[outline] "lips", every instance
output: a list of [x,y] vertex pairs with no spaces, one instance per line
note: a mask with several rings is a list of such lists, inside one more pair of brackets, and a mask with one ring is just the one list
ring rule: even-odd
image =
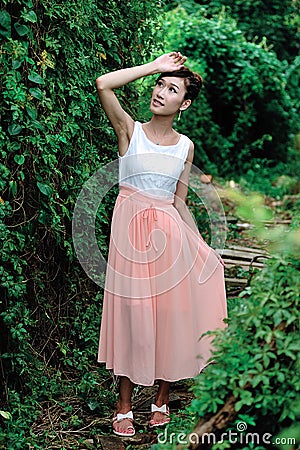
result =
[[164,104],[158,100],[154,98],[152,101],[153,105],[156,106],[164,106]]

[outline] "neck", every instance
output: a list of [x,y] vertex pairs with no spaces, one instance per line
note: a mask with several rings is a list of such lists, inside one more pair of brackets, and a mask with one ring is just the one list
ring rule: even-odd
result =
[[156,116],[154,115],[148,124],[149,130],[154,140],[157,145],[161,145],[165,140],[167,137],[171,137],[169,136],[174,133],[173,128],[172,130],[173,120],[168,117]]
[[175,115],[162,116],[154,114],[149,122],[147,123],[147,127],[152,136],[152,140],[153,139],[157,145],[162,145],[162,142],[165,142],[166,139],[170,139],[170,136],[176,134],[172,127]]
[[161,116],[153,115],[149,123],[152,129],[156,131],[157,134],[161,136],[166,134],[172,130],[173,123],[175,115],[169,116]]

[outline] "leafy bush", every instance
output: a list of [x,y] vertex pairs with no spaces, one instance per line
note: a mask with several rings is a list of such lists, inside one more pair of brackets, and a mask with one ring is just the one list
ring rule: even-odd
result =
[[[260,164],[258,161],[254,163],[252,168],[239,177],[239,185],[243,188],[244,192],[255,191],[263,193],[266,195],[276,198],[281,198],[285,195],[297,195],[300,191],[300,186],[299,179],[296,173],[300,168],[300,160],[295,160],[294,168],[289,166],[287,170],[287,165],[283,163],[278,163],[275,167],[270,167],[269,162],[264,160]],[[286,174],[288,171],[289,175]]]
[[248,42],[234,20],[223,12],[215,16],[210,16],[207,9],[194,5],[192,13],[182,7],[169,11],[167,15],[166,28],[168,39],[168,48],[179,48],[182,53],[188,56],[188,65],[203,75],[205,83],[202,94],[193,107],[184,114],[180,130],[187,133],[196,143],[196,154],[195,163],[206,171],[217,172],[224,177],[236,173],[241,174],[252,168],[255,161],[269,160],[274,166],[279,161],[287,162],[288,150],[291,146],[293,137],[298,132],[297,114],[298,96],[291,97],[292,93],[286,89],[288,79],[291,75],[287,64],[278,60],[274,52],[267,50],[264,41],[258,43]]
[[[63,389],[71,389],[87,400],[98,400],[101,409],[105,408],[105,400],[100,400],[99,380],[108,375],[101,369],[90,370],[96,360],[102,293],[85,275],[77,260],[71,238],[71,220],[77,196],[83,185],[95,171],[117,156],[115,138],[106,118],[98,103],[94,80],[103,72],[142,62],[150,53],[155,43],[157,17],[152,19],[153,8],[161,8],[156,0],[143,0],[139,2],[91,1],[57,1],[3,0],[0,15],[1,53],[1,126],[0,130],[1,158],[0,171],[1,287],[1,348],[3,365],[2,378],[4,389],[1,396],[7,405],[3,408],[11,413],[11,420],[6,420],[7,430],[0,433],[0,441],[13,450],[35,444],[34,436],[30,436],[30,425],[38,414],[40,401],[50,398],[59,398]],[[109,222],[114,196],[113,192],[106,197],[97,214],[97,233],[101,250],[105,254],[108,244]],[[131,86],[123,92],[123,100],[128,106],[135,93]],[[65,372],[74,374],[76,382],[67,382]]]
[[[274,439],[278,432],[294,422],[297,418],[295,403],[300,390],[297,362],[299,355],[299,327],[298,320],[299,298],[299,261],[292,258],[281,259],[276,257],[269,261],[265,269],[256,275],[251,284],[242,294],[230,313],[229,325],[227,331],[216,335],[215,344],[217,348],[215,355],[217,364],[209,365],[203,374],[198,376],[193,390],[196,397],[179,418],[175,418],[167,435],[191,432],[196,421],[200,418],[207,420],[216,413],[232,394],[235,398],[235,419],[231,420],[228,425],[214,431],[218,441],[222,434],[231,430],[237,432],[236,424],[240,422],[246,423],[248,432],[258,433],[261,437],[266,433],[270,433]],[[246,448],[239,439],[237,444],[220,443],[213,446],[214,450],[226,448]],[[175,445],[168,445],[158,446],[154,449],[176,449]],[[258,449],[267,447],[254,445],[250,448]]]
[[274,0],[271,2],[260,0],[254,2],[250,0],[196,0],[197,4],[206,5],[208,10],[214,13],[218,12],[225,6],[231,17],[238,21],[238,26],[244,33],[248,41],[260,41],[265,38],[267,39],[267,46],[276,52],[279,59],[286,59],[291,61],[299,54],[299,40],[297,35],[299,24],[299,14],[297,2],[289,0]]

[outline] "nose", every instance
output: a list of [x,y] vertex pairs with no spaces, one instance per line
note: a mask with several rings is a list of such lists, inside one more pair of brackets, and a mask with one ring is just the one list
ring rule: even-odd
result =
[[157,97],[163,98],[166,87],[162,87],[162,88],[158,90],[157,95]]

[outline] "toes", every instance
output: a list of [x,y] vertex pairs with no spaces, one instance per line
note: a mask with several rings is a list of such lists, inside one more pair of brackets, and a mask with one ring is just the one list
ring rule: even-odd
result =
[[127,422],[126,420],[119,423],[115,422],[113,427],[115,432],[125,434],[131,435],[134,431],[134,428],[131,422],[129,421]]

